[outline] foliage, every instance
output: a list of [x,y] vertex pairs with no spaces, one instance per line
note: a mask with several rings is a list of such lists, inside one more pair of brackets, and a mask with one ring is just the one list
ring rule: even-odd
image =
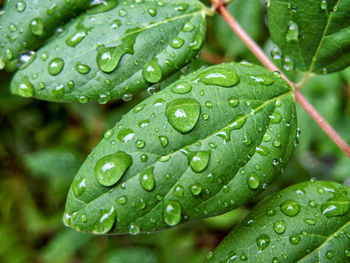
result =
[[[350,254],[348,226],[350,213],[349,188],[349,160],[294,101],[293,91],[280,75],[245,61],[209,66],[227,60],[248,59],[258,62],[218,15],[210,16],[209,1],[152,0],[56,1],[7,0],[0,16],[0,121],[0,262],[179,262],[204,262],[206,253],[208,262],[348,262]],[[319,0],[267,1],[267,9],[260,1],[236,0],[227,7],[247,31],[271,56],[284,72],[294,80],[310,80],[301,91],[346,141],[350,142],[350,78],[348,49],[350,7],[348,1]],[[117,236],[92,235],[74,230],[101,234],[113,233],[124,234]],[[63,226],[61,217],[65,208],[64,222],[76,230]],[[60,104],[46,101],[65,102],[81,102]],[[24,97],[14,96],[9,90]]]

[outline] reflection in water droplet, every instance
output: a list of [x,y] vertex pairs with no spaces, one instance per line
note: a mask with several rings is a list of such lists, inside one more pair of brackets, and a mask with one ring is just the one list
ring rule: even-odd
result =
[[189,98],[181,98],[172,101],[167,104],[165,113],[168,120],[171,125],[178,131],[182,133],[188,133],[194,128],[198,121],[200,115],[201,109],[199,102],[193,99]]
[[96,163],[95,168],[95,176],[98,182],[104,186],[111,186],[117,183],[125,173],[130,166],[132,165],[133,161],[131,156],[123,152],[119,152],[103,157]]
[[240,82],[240,78],[236,72],[230,69],[223,68],[219,69],[217,68],[215,69],[211,69],[206,71],[202,73],[198,76],[198,81],[200,82],[208,85],[212,85],[224,87],[232,87],[236,85]]
[[113,206],[110,210],[102,209],[100,211],[100,217],[98,221],[95,225],[94,228],[94,233],[100,234],[104,234],[111,230],[114,224],[115,220],[115,211]]
[[164,222],[170,226],[174,226],[178,224],[181,220],[181,206],[179,202],[175,201],[165,201],[164,204],[163,212]]
[[270,237],[265,234],[263,234],[256,239],[256,243],[259,249],[259,250],[263,250],[267,248],[269,246],[270,242]]

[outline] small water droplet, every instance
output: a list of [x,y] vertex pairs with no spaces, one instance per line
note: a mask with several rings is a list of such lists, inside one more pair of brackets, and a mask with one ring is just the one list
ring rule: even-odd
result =
[[181,81],[179,82],[175,85],[171,87],[171,91],[177,94],[184,94],[189,93],[192,89],[191,85],[186,82]]
[[99,183],[105,186],[111,186],[117,183],[125,173],[130,166],[132,165],[133,161],[131,156],[123,152],[117,152],[117,153],[105,156],[96,162],[95,169],[95,177]]
[[174,195],[181,198],[184,196],[184,189],[182,185],[176,185],[174,189]]
[[154,189],[155,185],[155,183],[153,173],[154,167],[152,167],[142,172],[141,173],[139,178],[142,188],[146,190],[147,191],[151,191]]
[[160,81],[162,77],[162,70],[160,66],[156,60],[154,59],[145,64],[144,68],[143,66],[142,74],[144,78],[144,79],[150,83],[156,83]]
[[44,23],[41,18],[34,18],[30,23],[30,27],[32,34],[36,35],[37,36],[43,36],[44,34]]
[[251,173],[247,180],[247,181],[249,188],[254,190],[258,188],[260,183],[259,178],[255,173]]
[[63,59],[59,58],[53,58],[49,63],[48,67],[48,71],[50,75],[54,76],[58,74],[62,71],[64,66],[64,62]]
[[292,235],[294,236],[290,236],[289,239],[290,243],[294,245],[297,245],[300,241],[300,236],[298,235]]
[[164,222],[170,226],[174,226],[178,224],[181,220],[181,206],[179,202],[170,200],[164,202],[163,214],[164,218]]
[[158,137],[162,147],[165,148],[168,144],[168,138],[165,136],[160,136]]
[[329,259],[335,258],[334,257],[335,254],[333,250],[328,250],[326,253],[326,258]]
[[129,228],[129,232],[131,235],[135,235],[139,234],[140,230],[139,226],[137,224],[131,223],[133,224],[130,224]]
[[133,138],[135,134],[133,130],[129,129],[123,129],[118,133],[117,137],[121,142],[126,143],[132,139],[133,139]]
[[135,146],[139,149],[141,149],[145,147],[145,142],[142,140],[138,140],[135,142]]
[[280,234],[284,233],[286,229],[286,225],[284,221],[282,220],[280,221],[279,221],[275,223],[274,222],[273,228],[276,233]]
[[185,41],[181,38],[179,37],[174,38],[170,43],[170,46],[176,49],[181,48],[183,46]]
[[155,8],[149,8],[147,11],[149,15],[151,15],[153,17],[157,15],[157,9]]
[[262,84],[266,86],[269,86],[273,84],[274,82],[273,78],[271,76],[267,75],[250,75],[248,76],[256,82],[260,84]]
[[294,21],[290,21],[289,24],[287,33],[286,38],[287,41],[289,42],[294,41],[298,41],[299,31],[298,26]]
[[16,6],[18,12],[23,12],[25,10],[26,6],[26,2],[24,1],[17,1]]
[[214,68],[216,69],[211,69],[206,71],[202,73],[198,76],[198,81],[207,85],[213,85],[223,87],[232,87],[236,85],[240,82],[240,78],[236,72],[230,69],[222,68]]
[[90,72],[90,67],[81,63],[82,62],[77,62],[75,65],[75,69],[80,73],[82,74],[86,74]]
[[100,211],[100,217],[98,221],[95,225],[94,228],[94,232],[100,234],[104,234],[111,230],[114,224],[115,220],[115,211],[113,206],[110,210],[102,209]]
[[237,98],[231,97],[228,102],[229,104],[232,108],[236,108],[238,106],[239,102],[239,100]]
[[263,250],[267,248],[269,246],[270,242],[270,237],[265,234],[263,234],[256,239],[256,243],[259,249],[259,250]]
[[321,10],[327,11],[327,0],[322,0],[320,6]]
[[196,196],[200,194],[202,190],[202,186],[199,184],[195,184],[193,185],[192,185],[190,189],[192,194]]
[[296,216],[299,213],[300,209],[300,204],[297,202],[293,200],[286,200],[288,201],[284,201],[280,206],[281,211],[286,215],[292,217]]
[[198,173],[204,171],[207,167],[208,166],[211,154],[211,153],[210,149],[209,151],[200,151],[196,153],[190,153],[188,156],[188,161],[191,168],[194,172]]

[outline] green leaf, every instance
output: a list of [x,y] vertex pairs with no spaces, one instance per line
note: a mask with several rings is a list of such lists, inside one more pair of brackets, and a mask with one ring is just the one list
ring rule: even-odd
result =
[[[228,10],[235,18],[246,31],[255,41],[260,40],[264,32],[263,11],[263,5],[262,1],[258,0],[236,0],[227,6]],[[216,38],[219,44],[226,52],[225,56],[236,57],[243,57],[247,53],[248,49],[236,35],[232,31],[228,26],[221,16],[215,16],[215,30]]]
[[[230,63],[201,69],[186,76],[145,100],[124,116],[91,153],[77,174],[69,192],[64,217],[65,224],[77,230],[98,233],[133,233],[154,231],[194,220],[224,213],[251,199],[268,186],[280,172],[290,158],[296,136],[296,124],[295,105],[293,91],[280,76],[260,67],[245,63],[240,64]],[[105,187],[97,180],[95,172],[96,166],[100,161],[119,152],[123,152],[131,157],[133,162],[120,179],[110,187]],[[100,171],[98,166],[98,180],[102,170],[107,175],[121,163],[120,159],[115,162],[107,162]],[[188,93],[182,93],[186,85]],[[174,102],[178,107],[173,111]]]
[[179,0],[173,1],[136,1],[129,0],[119,2],[115,8],[101,13],[89,12],[79,17],[66,26],[65,30],[45,46],[38,51],[35,59],[15,75],[11,87],[13,93],[28,97],[33,96],[40,99],[63,102],[78,102],[97,101],[104,104],[111,99],[121,98],[147,88],[151,84],[159,82],[189,62],[199,51],[205,36],[205,11],[203,5],[196,0],[192,0],[185,3]]
[[268,1],[268,14],[269,28],[272,39],[280,48],[284,57],[291,59],[295,67],[304,72],[313,72],[319,74],[324,74],[339,71],[350,65],[350,2],[339,0],[313,0],[309,1],[301,0],[278,0],[274,1]]
[[208,254],[208,262],[304,262],[348,262],[350,255],[350,211],[350,199],[349,187],[334,182],[316,181],[310,181],[291,186],[274,195],[269,197],[263,201],[238,225],[228,235],[219,245],[214,252]]
[[78,12],[82,11],[90,5],[91,0],[70,1],[62,0],[51,0],[39,1],[29,0],[25,1],[21,0],[10,0],[5,3],[4,11],[0,17],[0,41],[1,45],[0,52],[0,69],[4,68],[9,62],[16,64],[17,60],[22,53],[29,50],[34,50],[42,46],[46,39],[52,35],[58,26],[75,16]]

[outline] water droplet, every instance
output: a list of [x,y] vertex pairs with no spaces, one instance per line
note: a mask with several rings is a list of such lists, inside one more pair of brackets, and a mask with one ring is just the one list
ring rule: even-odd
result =
[[179,37],[174,38],[170,43],[170,46],[176,49],[181,48],[183,46],[185,41],[181,38]]
[[286,200],[288,201],[284,201],[280,206],[281,211],[286,215],[292,217],[296,216],[299,213],[300,209],[300,204],[297,202],[293,200]]
[[206,71],[202,73],[198,76],[198,81],[207,85],[212,85],[224,87],[232,87],[236,85],[240,82],[240,79],[238,75],[235,71],[228,69],[224,68],[216,69],[211,69]]
[[78,179],[75,179],[72,184],[72,190],[75,196],[78,197],[82,195],[85,192],[86,188],[86,178],[82,177]]
[[124,9],[120,9],[119,12],[119,16],[124,17],[128,14],[127,13]]
[[180,81],[182,82],[180,82],[175,85],[171,87],[171,91],[178,94],[184,94],[189,93],[192,89],[191,85],[186,82]]
[[209,151],[200,151],[196,153],[190,153],[188,156],[188,158],[189,164],[192,170],[197,173],[204,171],[207,167],[208,166],[211,154],[211,153],[210,149]]
[[259,249],[259,250],[263,250],[267,248],[269,246],[270,242],[270,237],[265,234],[263,234],[256,239],[256,243]]
[[350,258],[350,249],[346,249],[344,252],[345,256],[348,258]]
[[23,97],[32,97],[34,94],[34,87],[30,81],[26,78],[23,78],[21,82],[17,83],[15,87],[15,93]]
[[95,166],[95,177],[99,183],[105,186],[111,186],[117,183],[125,173],[130,166],[132,165],[133,161],[131,156],[123,152],[117,152],[117,153],[105,156],[98,161]]
[[300,242],[300,236],[298,235],[292,235],[294,236],[290,236],[289,239],[290,243],[296,245]]
[[176,185],[175,189],[174,187],[174,192],[175,196],[180,197],[180,198],[184,196],[184,189],[182,185]]
[[259,146],[261,147],[256,147],[256,152],[262,156],[268,156],[270,153],[270,151],[267,147],[263,146]]
[[327,11],[327,0],[322,0],[320,6],[321,10]]
[[138,225],[133,223],[131,224],[130,224],[129,228],[129,232],[131,235],[135,235],[139,233],[140,231],[140,229]]
[[289,42],[294,41],[298,41],[299,31],[298,26],[295,22],[291,21],[289,23],[288,30],[286,36],[286,40]]
[[236,108],[238,106],[239,102],[239,100],[237,98],[231,97],[228,102],[229,104],[232,108]]
[[149,15],[154,16],[152,17],[156,16],[157,12],[157,9],[155,8],[149,8],[147,11]]
[[160,66],[156,60],[154,59],[145,64],[144,68],[143,66],[142,74],[145,80],[151,83],[156,83],[160,81],[162,77],[162,70]]
[[142,188],[146,190],[147,191],[151,191],[154,189],[155,185],[155,183],[153,173],[154,167],[152,167],[142,172],[141,173],[139,178]]
[[63,59],[59,58],[55,58],[51,60],[48,66],[48,71],[50,75],[54,76],[58,74],[62,71],[64,66],[64,62]]
[[190,43],[190,46],[192,50],[199,50],[202,46],[203,42],[204,38],[203,40],[203,34],[202,36],[201,32],[198,32],[193,42]]
[[332,259],[333,258],[335,254],[333,250],[328,250],[326,253],[326,258],[328,259]]
[[75,65],[75,69],[80,73],[82,74],[86,74],[90,72],[90,67],[79,62],[78,61]]
[[133,111],[135,113],[141,112],[144,108],[146,105],[147,104],[143,104],[136,106]]
[[173,127],[173,128],[182,133],[188,133],[194,128],[198,121],[200,115],[201,109],[200,103],[193,99],[189,98],[182,98],[171,101],[167,104],[166,109],[166,116],[169,122]]
[[133,138],[135,134],[133,130],[129,129],[125,129],[121,130],[118,134],[117,137],[121,142],[126,143],[132,139],[133,139]]
[[107,139],[111,138],[113,136],[114,132],[114,130],[112,129],[108,129],[104,134],[104,138]]
[[254,173],[251,173],[247,180],[247,181],[249,188],[254,190],[258,188],[260,183],[259,181],[259,177]]
[[194,28],[194,27],[193,23],[189,22],[188,22],[186,23],[185,23],[182,30],[185,32],[192,32]]
[[177,11],[185,11],[189,8],[189,4],[188,3],[184,3],[184,2],[182,3],[178,3],[180,4],[176,6],[175,9]]
[[65,89],[64,91],[64,85],[60,84],[62,85],[59,85],[52,89],[52,93],[56,98],[60,98],[63,97]]
[[[341,216],[345,214],[349,211],[350,207],[350,203],[346,196],[348,196],[340,190],[335,190],[329,191],[331,189],[325,188],[328,189],[326,190],[332,193],[333,197],[329,199],[323,204],[322,203],[321,210],[322,214],[329,218],[332,217]],[[321,188],[319,189],[324,189],[322,188]]]
[[34,18],[30,23],[30,27],[32,34],[36,35],[37,36],[43,36],[44,34],[44,25],[43,21],[39,18]]
[[145,142],[142,140],[138,140],[135,142],[135,146],[139,149],[141,149],[145,147]]
[[273,228],[276,233],[280,234],[284,233],[286,229],[286,225],[284,221],[282,220],[280,221],[279,221],[275,223],[274,222]]
[[163,214],[164,218],[164,222],[170,226],[174,226],[178,224],[181,220],[181,206],[179,202],[170,200],[164,202]]
[[304,222],[309,225],[315,225],[316,224],[316,220],[314,219],[304,219]]
[[142,154],[140,158],[142,162],[146,162],[148,160],[148,156],[146,154]]
[[256,82],[262,84],[266,86],[269,86],[273,84],[274,82],[273,78],[271,76],[267,75],[249,75],[251,79],[252,79]]
[[57,4],[52,4],[46,11],[46,12],[48,15],[52,15],[55,11],[57,7]]
[[192,185],[190,189],[192,194],[196,196],[200,194],[202,190],[202,186],[198,184],[193,184],[195,185]]
[[165,148],[168,144],[168,138],[165,136],[160,136],[158,137],[162,147]]
[[272,143],[274,147],[278,148],[279,146],[280,148],[281,142],[278,140],[274,140],[276,141],[272,141],[274,142]]
[[117,198],[116,202],[121,205],[125,204],[127,201],[127,197],[124,195],[122,196],[118,198]]
[[17,11],[19,12],[23,12],[25,10],[26,6],[26,2],[24,1],[18,1],[16,4]]
[[272,263],[280,263],[280,260],[276,257],[275,256],[272,260]]
[[111,98],[111,94],[108,92],[104,94],[100,94],[98,99],[98,103],[101,104],[106,104]]
[[68,38],[66,40],[66,44],[69,46],[74,47],[78,45],[87,35],[87,30],[85,29],[80,29]]
[[280,123],[282,119],[282,115],[277,111],[276,111],[270,116],[269,116],[271,124],[278,124]]
[[114,224],[115,220],[115,211],[113,206],[110,210],[102,209],[100,211],[100,217],[98,221],[95,225],[94,228],[94,232],[100,234],[104,234],[111,230]]

